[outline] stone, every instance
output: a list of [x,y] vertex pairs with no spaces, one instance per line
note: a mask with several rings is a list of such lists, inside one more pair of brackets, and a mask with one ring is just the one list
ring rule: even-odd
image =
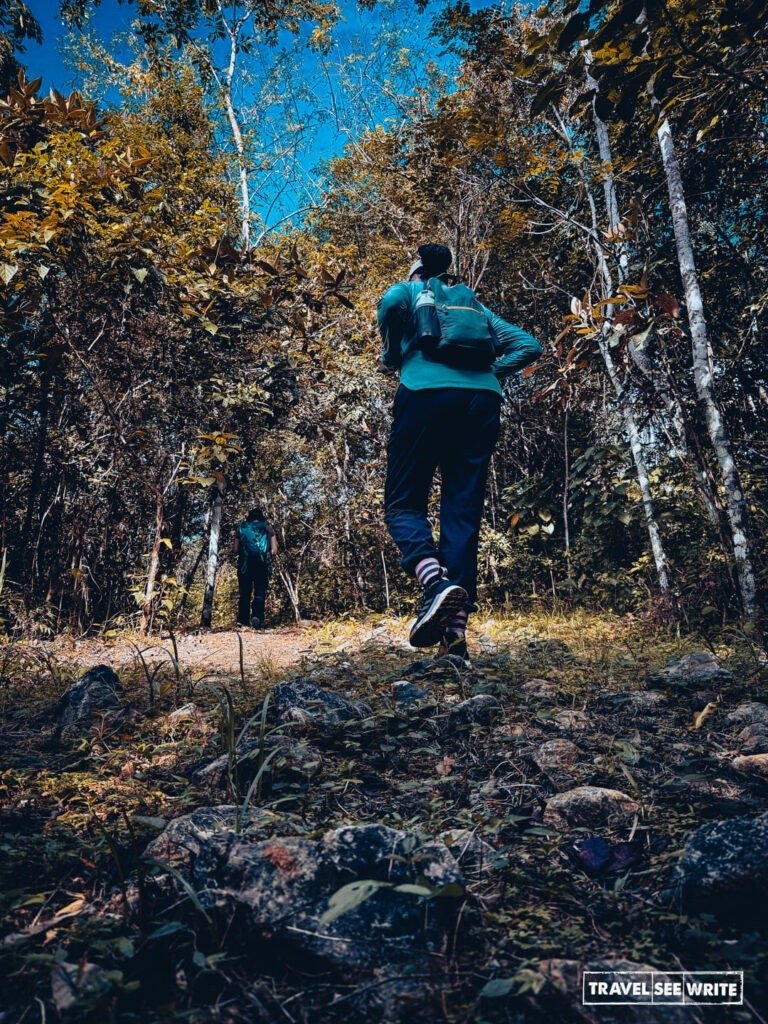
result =
[[552,797],[547,801],[543,817],[544,824],[557,828],[566,828],[570,826],[593,827],[609,823],[613,817],[627,817],[639,812],[640,806],[636,801],[620,791],[612,789],[592,786],[580,786]]
[[409,705],[418,701],[426,699],[432,695],[427,690],[415,683],[407,680],[401,680],[392,684],[392,696],[395,701],[404,705]]
[[465,874],[478,874],[488,869],[489,862],[495,855],[495,849],[473,830],[458,828],[444,831],[437,838],[446,845]]
[[650,675],[645,679],[650,685],[662,688],[670,687],[685,688],[708,687],[714,685],[725,685],[733,680],[732,673],[722,667],[716,657],[709,651],[698,651],[670,660],[665,668],[656,673]]
[[[567,1001],[573,1004],[575,1019],[598,1019],[608,1024],[618,1021],[642,1024],[690,1024],[689,1008],[670,1005],[653,1006],[645,1004],[597,1007],[586,1007],[597,1012],[586,1015],[583,1003],[584,972],[620,972],[624,975],[653,973],[656,980],[673,980],[655,967],[622,959],[608,959],[586,963],[577,960],[549,959],[538,962],[536,969],[550,985],[542,991],[541,996]],[[551,1019],[564,1019],[564,1014],[555,1011]],[[618,1010],[620,1015],[613,1015],[613,1010]]]
[[[187,869],[189,879],[209,913],[223,912],[232,942],[239,942],[258,962],[267,948],[276,957],[306,969],[313,964],[350,971],[395,963],[411,964],[443,949],[453,933],[464,884],[459,866],[445,844],[376,824],[342,827],[325,833],[319,840],[302,837],[277,837],[262,841],[228,831],[202,837],[198,826],[188,847],[192,852]],[[424,897],[431,893],[429,914],[425,916]],[[162,847],[163,835],[152,846]]]
[[[145,856],[177,869],[182,869],[192,864],[207,842],[216,837],[236,835],[238,809],[235,805],[228,804],[201,808],[172,820],[160,835],[150,842],[145,851]],[[267,838],[276,821],[284,822],[284,815],[278,817],[270,812],[250,808],[241,826],[241,836],[262,839]]]
[[[752,777],[768,780],[768,753],[760,753],[736,757],[731,765],[734,770]],[[768,858],[768,849],[766,849],[766,855]]]
[[496,697],[489,694],[477,694],[459,703],[451,710],[449,718],[449,727],[456,728],[477,725],[488,726],[493,724],[503,713],[501,705]]
[[563,731],[583,731],[589,728],[589,718],[583,711],[567,709],[557,713],[553,716],[553,720]]
[[768,812],[755,817],[744,817],[704,824],[688,836],[682,854],[675,867],[664,898],[688,913],[704,912],[736,925],[765,927],[768,910]]
[[639,690],[613,692],[605,691],[597,696],[597,705],[603,710],[616,712],[647,713],[653,713],[661,706],[667,703],[668,699],[666,695],[657,691]]
[[66,690],[59,702],[57,710],[58,732],[62,740],[68,741],[76,738],[87,730],[98,716],[120,709],[123,688],[116,673],[107,665],[98,665],[88,671]]
[[323,688],[308,680],[296,680],[276,685],[270,692],[269,715],[271,720],[288,724],[292,723],[302,730],[312,732],[320,732],[333,731],[351,721],[359,721],[371,714],[370,708],[363,702],[350,700],[334,692]]
[[740,705],[726,716],[726,722],[732,726],[745,727],[751,725],[764,725],[768,726],[768,705],[758,702],[747,702]]
[[[322,767],[323,759],[319,750],[304,741],[281,735],[268,736],[265,743],[265,759],[269,757],[263,775],[266,790],[270,788],[275,778],[280,777],[292,781],[306,781],[318,774]],[[241,793],[252,782],[259,770],[259,740],[244,740],[238,749],[237,776]],[[191,777],[196,785],[212,789],[223,789],[228,785],[229,765],[229,755],[225,754],[196,770]]]
[[555,739],[543,743],[534,754],[534,760],[538,767],[543,770],[567,768],[576,764],[582,756],[580,749],[571,741],[564,739]]
[[538,638],[530,640],[526,645],[524,650],[528,655],[544,659],[556,665],[573,662],[575,659],[572,651],[568,644],[561,640],[550,638]]
[[557,693],[558,687],[556,683],[550,680],[538,678],[534,678],[524,682],[520,688],[522,692],[530,696],[543,698],[553,696]]
[[740,751],[745,754],[757,754],[768,753],[768,724],[756,723],[745,727],[739,734],[737,741]]

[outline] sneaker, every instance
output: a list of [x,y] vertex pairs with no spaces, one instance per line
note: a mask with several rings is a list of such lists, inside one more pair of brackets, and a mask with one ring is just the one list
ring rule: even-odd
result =
[[250,626],[255,629],[260,629],[263,624],[261,619],[257,616],[253,616],[250,621]]
[[443,576],[424,588],[422,599],[417,616],[410,629],[409,642],[413,647],[428,647],[439,643],[444,625],[455,613],[465,607],[468,599],[467,592],[460,586],[451,583]]
[[435,657],[437,659],[447,657],[461,663],[462,667],[471,667],[471,662],[469,656],[465,634],[449,631],[445,631],[443,635]]

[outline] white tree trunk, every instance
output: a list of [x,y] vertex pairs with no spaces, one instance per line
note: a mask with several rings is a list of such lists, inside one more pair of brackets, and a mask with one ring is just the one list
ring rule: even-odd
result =
[[217,9],[222,26],[229,40],[230,49],[227,67],[224,73],[223,82],[216,78],[220,88],[236,152],[239,184],[241,199],[241,242],[245,252],[250,248],[250,191],[248,177],[247,159],[242,131],[233,102],[232,89],[236,69],[240,32],[248,17],[247,13],[230,24],[225,14],[221,0],[217,0]]
[[210,529],[203,604],[201,616],[201,626],[210,627],[212,622],[213,607],[220,538],[224,491],[223,481],[217,481],[214,486],[211,509]]
[[[747,510],[726,427],[713,389],[712,355],[690,234],[682,177],[670,126],[666,117],[661,115],[657,133],[668,188],[677,255],[685,296],[691,336],[693,373],[697,397],[703,409],[709,436],[718,464],[725,496],[726,510],[730,526],[734,561],[744,614],[747,619],[754,620],[757,615],[756,583],[747,533]],[[652,97],[653,110],[660,115],[660,103]]]

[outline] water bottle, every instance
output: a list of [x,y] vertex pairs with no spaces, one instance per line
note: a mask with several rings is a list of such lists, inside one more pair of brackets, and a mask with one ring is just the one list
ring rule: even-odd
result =
[[440,327],[437,315],[434,296],[430,288],[424,287],[416,301],[414,314],[416,333],[416,339],[420,341],[434,342],[440,338]]

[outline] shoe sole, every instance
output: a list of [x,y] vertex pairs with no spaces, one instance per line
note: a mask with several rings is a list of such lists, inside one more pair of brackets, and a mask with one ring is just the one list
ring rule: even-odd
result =
[[422,619],[415,621],[411,627],[409,638],[410,645],[414,647],[426,647],[433,646],[441,640],[443,624],[454,614],[464,609],[468,598],[467,592],[461,586],[454,585],[445,589],[438,594],[427,612]]

